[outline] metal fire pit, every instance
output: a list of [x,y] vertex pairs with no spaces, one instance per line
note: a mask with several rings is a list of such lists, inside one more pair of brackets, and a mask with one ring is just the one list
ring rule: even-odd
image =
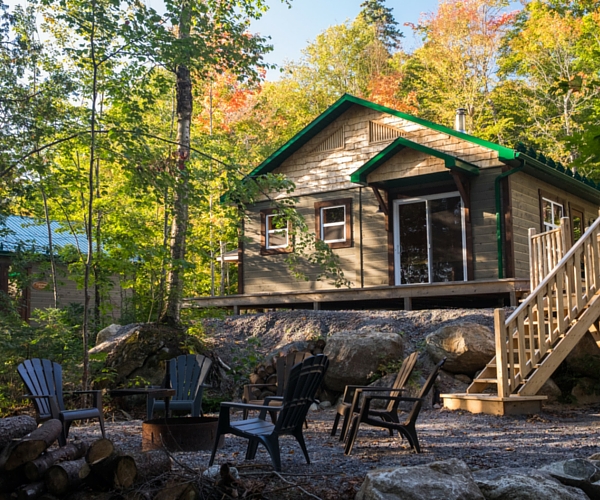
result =
[[[216,434],[218,418],[214,417],[188,417],[186,418],[167,418],[149,420],[142,423],[142,450],[146,451],[165,448],[171,452],[186,451],[212,450]],[[224,443],[224,437],[221,436],[218,447],[222,447]]]

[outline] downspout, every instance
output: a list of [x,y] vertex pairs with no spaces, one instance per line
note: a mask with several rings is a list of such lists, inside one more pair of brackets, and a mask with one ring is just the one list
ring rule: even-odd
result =
[[522,165],[500,174],[495,178],[495,191],[496,213],[496,230],[498,262],[498,279],[503,279],[503,254],[502,221],[501,192],[500,183],[503,179],[524,169],[525,165],[525,160],[523,159]]

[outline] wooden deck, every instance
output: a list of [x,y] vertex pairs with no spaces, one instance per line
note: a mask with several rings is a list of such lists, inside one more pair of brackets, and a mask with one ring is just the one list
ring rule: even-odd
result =
[[415,301],[421,299],[432,302],[439,301],[440,305],[453,304],[459,305],[462,298],[467,305],[469,300],[484,300],[496,301],[496,308],[501,301],[516,306],[519,299],[529,291],[529,279],[510,279],[461,282],[449,282],[430,284],[422,284],[343,289],[330,289],[314,291],[292,292],[271,292],[212,297],[198,297],[184,299],[184,308],[222,308],[233,309],[236,313],[250,309],[276,309],[280,308],[293,309],[340,309],[344,308],[371,309],[393,308],[411,310]]

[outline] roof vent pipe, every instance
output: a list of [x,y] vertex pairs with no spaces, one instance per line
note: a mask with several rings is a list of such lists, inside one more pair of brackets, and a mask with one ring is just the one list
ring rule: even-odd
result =
[[455,124],[454,129],[462,133],[466,133],[466,116],[467,110],[464,108],[458,108],[456,111]]

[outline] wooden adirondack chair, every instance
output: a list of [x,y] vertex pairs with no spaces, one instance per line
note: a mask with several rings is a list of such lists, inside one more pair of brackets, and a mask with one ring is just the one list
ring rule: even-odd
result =
[[[360,400],[362,395],[366,392],[386,392],[393,396],[399,396],[408,381],[417,361],[418,353],[414,352],[404,359],[392,387],[376,387],[353,385],[346,386],[342,399],[337,408],[337,412],[331,432],[331,436],[335,436],[340,418],[344,417],[339,441],[343,441],[346,437],[349,423],[353,415],[360,412]],[[370,412],[372,416],[378,416],[384,420],[398,422],[398,411],[399,401],[394,399],[389,401],[387,407],[381,410],[371,409]],[[390,434],[394,433],[390,428]]]
[[[221,434],[233,434],[249,440],[246,459],[254,459],[259,442],[263,444],[269,453],[275,470],[280,472],[281,464],[279,446],[279,435],[291,435],[298,441],[306,460],[310,465],[310,461],[303,436],[303,423],[310,406],[314,401],[315,394],[323,379],[324,374],[329,364],[327,357],[321,354],[309,357],[292,367],[280,407],[268,407],[268,397],[263,405],[259,405],[229,402],[221,403],[220,412],[217,431],[211,456],[209,466],[213,464]],[[229,417],[231,408],[238,409],[260,410],[258,418],[245,419],[232,422]],[[267,422],[266,415],[268,411],[278,411],[279,415],[275,423]]]
[[[419,396],[415,398],[411,397],[384,395],[374,395],[366,394],[363,401],[360,413],[353,415],[351,425],[347,435],[345,450],[345,455],[350,455],[357,436],[360,424],[363,423],[373,426],[385,428],[389,430],[396,430],[407,439],[412,449],[420,454],[420,447],[415,426],[417,419],[424,401],[433,386],[436,379],[446,359],[445,357],[436,366],[421,389]],[[371,402],[375,399],[379,399],[388,401],[393,400],[400,402],[413,402],[413,405],[405,421],[401,423],[390,421],[382,420],[379,416],[375,416],[373,412],[370,408]]]
[[[210,386],[203,385],[212,364],[212,360],[200,354],[190,355],[181,355],[170,360],[167,364],[167,369],[163,386],[175,389],[177,394],[171,399],[169,406],[169,410],[186,410],[190,411],[192,417],[197,417],[202,415],[202,405],[203,389]],[[165,411],[165,402],[159,399],[155,399],[152,395],[148,395],[147,412],[147,420],[152,419],[155,410]]]
[[[308,357],[311,356],[311,352],[291,352],[284,356],[278,357],[276,361],[277,390],[274,398],[269,398],[269,406],[280,406],[281,402],[278,398],[282,398],[292,367],[301,362]],[[242,403],[263,405],[265,399],[253,399],[251,393],[253,388],[262,388],[271,387],[273,384],[246,384],[243,389]],[[277,417],[277,412],[271,412],[270,415],[274,423]],[[248,419],[249,410],[245,409],[243,412],[243,418]]]
[[62,366],[47,359],[34,358],[26,360],[16,368],[30,394],[23,396],[32,399],[37,412],[36,419],[39,422],[51,419],[59,419],[63,425],[63,431],[59,439],[59,446],[66,446],[69,430],[72,422],[78,420],[99,419],[102,436],[105,437],[104,419],[103,415],[101,394],[101,390],[72,391],[76,394],[94,394],[93,407],[89,408],[73,410],[66,410],[63,399],[62,378]]

